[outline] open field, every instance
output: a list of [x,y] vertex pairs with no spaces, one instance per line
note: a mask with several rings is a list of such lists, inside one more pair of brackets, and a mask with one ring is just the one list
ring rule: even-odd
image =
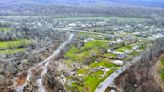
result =
[[146,20],[150,20],[147,18],[136,18],[122,17],[69,17],[63,18],[65,17],[61,18],[60,17],[55,19],[62,20],[93,20],[97,19],[102,20],[109,20],[114,21],[112,20],[122,23],[127,23],[131,22],[142,23],[146,21]]
[[10,49],[22,47],[30,44],[31,42],[32,41],[25,39],[23,39],[21,40],[6,41],[1,41],[0,44],[0,49]]
[[12,49],[0,50],[0,54],[8,54],[6,55],[10,54],[13,54],[23,52],[26,50],[22,48],[18,48],[20,49]]
[[0,27],[0,31],[8,31],[12,30],[12,28],[4,27]]
[[24,52],[25,51],[25,47],[31,44],[31,41],[26,39],[20,39],[20,40],[6,41],[0,41],[0,54],[5,54],[6,55],[18,53],[20,52]]

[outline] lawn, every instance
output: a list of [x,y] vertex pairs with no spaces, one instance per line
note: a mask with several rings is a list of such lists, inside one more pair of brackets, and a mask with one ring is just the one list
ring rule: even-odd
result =
[[117,58],[117,55],[112,53],[108,53],[110,52],[103,54],[104,57],[111,58],[113,59]]
[[97,71],[92,73],[86,77],[84,79],[84,91],[87,92],[94,92],[96,88],[102,80],[101,77],[102,73],[103,74],[105,73],[101,70],[99,70]]
[[108,47],[107,43],[109,42],[105,40],[95,40],[93,41],[87,42],[83,47],[79,48],[77,48],[77,47],[73,45],[72,47],[71,45],[70,51],[69,49],[65,55],[65,57],[69,58],[75,61],[84,61],[85,59],[86,58],[87,58],[93,55],[94,54],[95,55],[99,54],[99,49],[104,49]]
[[24,50],[24,46],[26,46],[32,43],[30,42],[32,41],[25,39],[21,39],[23,40],[19,40],[7,41],[1,41],[0,44],[0,54],[13,54],[21,52],[24,52],[25,48]]
[[108,34],[102,33],[102,35],[100,31],[100,34],[93,33],[85,32],[79,32],[79,36],[81,36],[85,38],[91,38],[98,39],[103,36],[108,36]]
[[[85,88],[85,92],[95,92],[95,90],[101,82],[102,82],[109,76],[114,72],[113,68],[112,70],[110,70],[106,73],[104,77],[101,77],[101,75],[105,73],[103,71],[100,72],[99,71],[95,72],[91,74],[85,78],[85,84],[84,82]],[[102,72],[103,72],[103,73],[101,73]]]
[[129,45],[125,46],[124,46],[116,50],[119,52],[126,52],[124,51],[129,50],[133,48]]
[[95,68],[101,66],[108,68],[115,67],[117,66],[111,63],[107,60],[106,61],[102,61],[97,63],[94,62],[89,65],[90,67]]
[[21,40],[6,41],[1,41],[0,44],[0,49],[10,49],[17,48],[28,45],[32,42],[31,41],[26,39],[23,39]]
[[87,42],[83,48],[90,48],[94,47],[103,48],[107,46],[107,43],[110,41],[102,40],[96,40],[88,42]]
[[0,54],[13,54],[21,52],[24,52],[25,49],[21,48],[17,49],[10,49],[4,50],[0,50]]
[[10,31],[11,29],[12,28],[4,27],[0,27],[0,31]]

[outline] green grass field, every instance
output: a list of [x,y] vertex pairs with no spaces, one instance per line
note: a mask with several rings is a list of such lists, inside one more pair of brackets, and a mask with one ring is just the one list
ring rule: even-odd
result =
[[[97,39],[103,36],[108,36],[108,34],[106,34],[105,33],[104,34],[102,33],[102,34],[101,33],[100,34],[88,33],[88,32],[80,32],[79,35],[85,37],[85,38],[94,38],[94,39]],[[101,34],[101,35],[100,35]]]
[[85,59],[86,58],[92,55],[93,54],[98,54],[99,53],[99,49],[107,48],[108,46],[107,45],[108,41],[104,40],[96,40],[88,42],[84,45],[84,46],[79,49],[77,47],[73,46],[71,48],[65,55],[65,57],[69,58],[75,61],[84,61]]
[[119,52],[126,52],[124,51],[129,50],[133,48],[129,45],[125,46],[124,46],[116,50]]
[[4,27],[0,27],[0,31],[8,31],[12,30],[12,28]]
[[32,42],[31,41],[26,39],[22,39],[24,40],[20,40],[6,41],[1,41],[0,44],[0,49],[11,49],[20,47],[28,45]]
[[24,52],[26,50],[24,48],[21,48],[17,49],[10,49],[4,50],[0,50],[0,54],[13,54],[21,52]]
[[31,43],[31,41],[26,39],[21,39],[23,40],[19,40],[7,41],[1,41],[0,44],[0,54],[8,54],[6,55],[10,54],[13,54],[21,52],[24,52],[25,50],[24,46],[30,45]]

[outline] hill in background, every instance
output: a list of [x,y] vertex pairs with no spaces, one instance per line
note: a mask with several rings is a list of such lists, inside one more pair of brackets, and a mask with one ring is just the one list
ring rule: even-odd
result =
[[[0,1],[0,15],[43,15],[50,16],[48,15],[59,16],[118,16],[126,16],[128,15],[124,13],[126,12],[130,16],[136,16],[141,15],[141,17],[144,17],[148,15],[164,15],[163,13],[164,1],[160,0],[155,0],[157,1],[151,0],[2,0],[4,1]],[[157,10],[159,14],[155,14]]]

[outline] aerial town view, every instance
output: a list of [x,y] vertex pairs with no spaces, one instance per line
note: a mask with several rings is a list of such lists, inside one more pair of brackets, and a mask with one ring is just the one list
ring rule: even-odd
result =
[[0,3],[0,92],[164,92],[164,0],[1,0]]

